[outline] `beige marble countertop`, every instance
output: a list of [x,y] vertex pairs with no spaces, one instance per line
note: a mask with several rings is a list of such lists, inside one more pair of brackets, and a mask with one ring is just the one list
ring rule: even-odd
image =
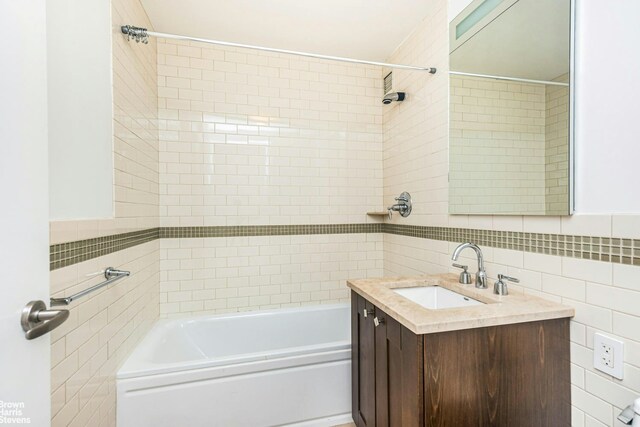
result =
[[[416,334],[424,334],[474,328],[568,317],[573,317],[575,313],[574,308],[540,298],[515,292],[502,296],[493,294],[493,286],[491,282],[488,289],[477,289],[473,284],[465,285],[458,283],[458,275],[453,274],[407,277],[388,277],[369,279],[347,280],[347,286]],[[440,286],[486,304],[466,307],[433,310],[425,308],[395,293],[392,289],[423,286]]]

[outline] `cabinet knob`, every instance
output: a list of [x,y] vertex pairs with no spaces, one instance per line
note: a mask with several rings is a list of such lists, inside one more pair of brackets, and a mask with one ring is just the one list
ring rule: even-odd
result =
[[363,309],[363,317],[366,318],[369,316],[367,315],[372,315],[374,314],[374,310],[371,310]]
[[380,324],[384,324],[385,323],[385,319],[383,318],[374,317],[374,324],[377,328]]

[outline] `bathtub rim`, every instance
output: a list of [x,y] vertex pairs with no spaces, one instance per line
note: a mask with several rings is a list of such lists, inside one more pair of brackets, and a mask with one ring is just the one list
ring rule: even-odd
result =
[[205,371],[215,372],[219,368],[240,366],[239,372],[256,372],[269,369],[270,362],[282,360],[294,361],[298,357],[301,361],[310,360],[302,363],[322,363],[322,354],[329,354],[329,360],[334,360],[336,354],[350,357],[351,347],[351,336],[347,335],[347,340],[339,340],[318,344],[242,354],[214,359],[204,357],[200,359],[188,360],[175,362],[155,363],[148,360],[142,360],[146,347],[153,345],[153,341],[161,336],[162,328],[170,324],[183,324],[206,319],[223,319],[241,317],[257,317],[289,313],[317,311],[325,311],[333,309],[350,310],[350,303],[338,303],[336,304],[323,304],[295,307],[291,307],[209,315],[205,314],[201,315],[158,319],[121,365],[116,374],[116,379],[121,380],[178,374],[190,371]]

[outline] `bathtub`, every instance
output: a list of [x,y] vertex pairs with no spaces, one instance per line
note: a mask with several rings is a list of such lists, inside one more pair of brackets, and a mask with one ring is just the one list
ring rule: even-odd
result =
[[117,427],[134,427],[155,426],[179,427],[306,426],[330,426],[351,422],[351,352],[349,305],[321,306],[158,321],[126,361],[117,374]]

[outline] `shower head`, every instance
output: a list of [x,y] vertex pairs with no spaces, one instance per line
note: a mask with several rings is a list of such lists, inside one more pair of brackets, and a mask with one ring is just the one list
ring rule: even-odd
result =
[[405,92],[390,92],[385,95],[382,101],[384,105],[389,104],[393,101],[403,101],[405,98]]

